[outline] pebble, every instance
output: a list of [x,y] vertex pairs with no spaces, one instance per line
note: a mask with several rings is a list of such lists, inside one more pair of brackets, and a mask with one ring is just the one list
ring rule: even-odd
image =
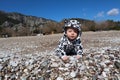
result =
[[[120,55],[119,51],[111,50],[110,49],[101,52],[101,54],[99,50],[99,53],[91,50],[85,53],[84,54],[86,55],[79,60],[78,60],[73,56],[70,57],[69,61],[65,62],[64,62],[59,58],[57,56],[44,54],[45,55],[39,54],[34,55],[32,54],[28,54],[23,55],[17,54],[11,54],[7,55],[0,57],[0,80],[80,80],[78,79],[85,80],[98,80],[96,79],[102,80],[103,78],[106,80],[119,80],[120,68],[120,63],[119,58],[120,60]],[[90,53],[91,52],[93,53]]]
[[120,69],[120,62],[116,61],[115,62],[114,64],[117,69]]
[[65,80],[61,77],[57,77],[57,80]]
[[76,72],[72,71],[70,74],[70,75],[73,79],[76,75]]

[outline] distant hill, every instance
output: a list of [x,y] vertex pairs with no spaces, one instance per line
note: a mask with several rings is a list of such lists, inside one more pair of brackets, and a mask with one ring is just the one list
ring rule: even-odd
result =
[[[64,20],[62,20],[59,22],[56,21],[51,19],[41,18],[43,17],[30,16],[15,12],[10,13],[2,11],[0,11],[0,36],[5,36],[3,35],[12,36],[28,36],[40,34],[47,34],[58,33],[62,32],[62,27],[64,24]],[[96,24],[94,21],[85,19],[77,18],[70,18],[73,19],[77,19],[82,25],[82,30],[85,31],[89,31],[89,30],[93,31],[102,30],[117,29],[119,30],[120,28],[115,26],[120,26],[120,22],[115,22],[111,20],[105,21],[104,23],[100,24]]]
[[14,12],[12,13],[8,13],[1,11],[0,12],[0,25],[3,27],[9,27],[7,26],[12,27],[16,24],[21,24],[19,23],[29,25],[30,27],[33,26],[38,25],[42,25],[49,22],[53,22],[55,23],[57,22],[49,19],[47,19],[33,16],[29,16]]
[[[6,29],[10,29],[14,32],[17,31],[15,32],[20,32],[20,30],[24,28],[24,30],[27,29],[33,31],[32,33],[35,32],[36,33],[40,33],[39,30],[39,29],[43,27],[47,27],[48,24],[52,23],[53,24],[57,24],[57,22],[53,20],[42,18],[41,17],[29,16],[14,12],[13,13],[9,13],[2,11],[0,11],[0,30],[4,32],[1,32],[1,34],[5,34],[9,32],[6,32]],[[3,30],[4,28],[5,32]],[[31,35],[30,32],[29,35]],[[23,35],[22,33],[21,37]],[[11,34],[10,36],[12,36]],[[20,36],[19,34],[18,36]]]

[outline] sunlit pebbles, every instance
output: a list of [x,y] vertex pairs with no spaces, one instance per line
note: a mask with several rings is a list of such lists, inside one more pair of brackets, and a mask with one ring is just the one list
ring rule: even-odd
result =
[[58,57],[54,55],[54,49],[57,45],[57,43],[62,35],[61,34],[55,35],[49,35],[37,37],[33,36],[34,37],[24,37],[4,38],[0,38],[0,80],[119,80],[120,78],[120,39],[119,32],[114,32],[114,34],[111,30],[111,32],[97,32],[89,33],[91,32],[86,32],[82,34],[82,40],[84,47],[84,55],[78,60],[74,57],[70,57],[70,59],[69,60],[65,62],[63,61]]

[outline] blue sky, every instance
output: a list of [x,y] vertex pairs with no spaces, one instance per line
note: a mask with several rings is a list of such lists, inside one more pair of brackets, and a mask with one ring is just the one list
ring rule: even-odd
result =
[[8,12],[18,12],[26,15],[30,15],[34,16],[41,17],[58,21],[60,21],[65,18],[82,18],[92,20],[106,20],[108,19],[116,21],[120,21],[120,0],[1,0],[0,3],[0,10]]

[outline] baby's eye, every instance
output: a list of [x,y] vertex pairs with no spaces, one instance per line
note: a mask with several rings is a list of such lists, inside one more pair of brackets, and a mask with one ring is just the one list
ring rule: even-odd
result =
[[72,32],[72,30],[69,30],[69,32]]
[[68,31],[71,32],[73,31]]

